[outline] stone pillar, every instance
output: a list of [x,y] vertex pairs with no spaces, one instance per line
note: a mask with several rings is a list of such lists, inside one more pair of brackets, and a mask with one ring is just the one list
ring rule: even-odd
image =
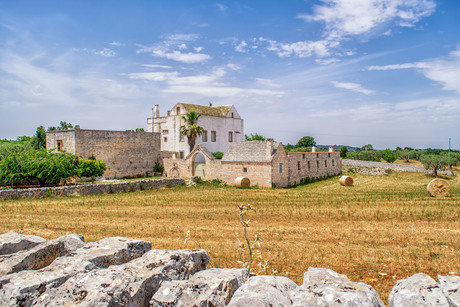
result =
[[330,146],[329,148],[329,152],[333,152],[333,146]]
[[312,152],[316,152],[316,146],[312,146]]

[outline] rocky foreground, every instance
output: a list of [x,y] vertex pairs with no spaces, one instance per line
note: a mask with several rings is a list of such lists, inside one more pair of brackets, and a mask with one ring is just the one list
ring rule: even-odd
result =
[[[344,275],[322,268],[309,268],[304,275],[303,285],[299,286],[286,277],[270,276],[249,276],[247,269],[206,269],[210,257],[205,250],[152,250],[150,242],[119,237],[106,238],[96,242],[85,243],[82,237],[73,234],[47,241],[40,237],[8,232],[0,236],[0,306],[206,306],[385,306],[377,292],[370,286],[360,282],[352,282]],[[460,306],[460,276],[438,276],[438,283],[426,274],[420,273],[399,281],[393,288],[388,299],[390,306]]]

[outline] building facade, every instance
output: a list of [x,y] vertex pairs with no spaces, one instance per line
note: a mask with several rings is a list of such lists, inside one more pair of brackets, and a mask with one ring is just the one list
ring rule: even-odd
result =
[[204,145],[197,146],[185,159],[165,158],[164,163],[166,175],[172,177],[182,177],[199,176],[204,180],[220,179],[232,185],[237,177],[246,177],[250,179],[252,185],[257,185],[261,187],[286,187],[300,184],[303,179],[335,176],[341,173],[341,160],[339,152],[333,152],[331,147],[329,152],[286,152],[282,144],[269,139],[265,141],[248,141],[231,144],[221,160],[217,160]]
[[161,133],[161,151],[177,152],[180,159],[184,159],[190,152],[187,137],[180,134],[180,127],[186,123],[182,118],[187,112],[193,112],[201,114],[197,124],[205,129],[203,134],[196,139],[195,145],[204,144],[209,151],[214,152],[218,151],[225,152],[228,148],[230,144],[243,141],[244,135],[244,127],[243,120],[237,111],[234,106],[205,106],[181,103],[177,103],[172,109],[168,111],[166,116],[161,117],[158,104],[153,110],[153,117],[147,119],[147,132]]
[[46,148],[69,152],[83,158],[88,158],[92,156],[106,163],[107,168],[104,173],[104,177],[109,178],[139,177],[148,176],[152,176],[155,162],[161,160],[162,154],[160,151],[160,133],[114,131],[73,129],[71,130],[64,130],[50,131],[46,133]]

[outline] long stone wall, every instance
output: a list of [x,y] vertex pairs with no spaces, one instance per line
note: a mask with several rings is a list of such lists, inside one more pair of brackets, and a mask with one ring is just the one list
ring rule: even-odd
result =
[[[187,250],[153,250],[150,242],[120,237],[105,238],[95,242],[85,243],[82,237],[72,234],[48,241],[36,236],[23,235],[13,232],[0,234],[0,306],[7,306],[212,306],[216,307],[227,306],[237,307],[256,306],[365,306],[380,307],[385,306],[379,295],[372,286],[359,282],[350,281],[348,277],[328,269],[311,267],[305,272],[302,286],[285,277],[265,275],[257,276],[241,268],[221,269],[217,268],[205,269],[209,261],[209,254],[203,249]],[[389,307],[447,306],[460,306],[460,276],[438,276],[438,283],[427,274],[419,273],[408,278],[397,281],[388,298]]]
[[[427,170],[422,166],[415,166],[398,164],[390,163],[379,162],[369,161],[355,160],[347,159],[343,159],[343,165],[363,167],[371,168],[384,167],[400,171],[414,172],[431,173],[432,170]],[[440,170],[436,172],[439,174],[453,175],[451,171],[447,170]]]
[[38,198],[52,196],[57,197],[61,196],[78,195],[103,194],[122,192],[130,192],[142,190],[148,190],[169,187],[173,187],[185,184],[185,180],[181,178],[167,178],[163,179],[139,180],[123,182],[77,185],[65,186],[60,187],[20,189],[2,190],[0,192],[0,199]]

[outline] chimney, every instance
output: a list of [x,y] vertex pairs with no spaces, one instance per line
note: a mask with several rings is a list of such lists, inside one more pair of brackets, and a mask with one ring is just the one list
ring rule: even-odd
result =
[[333,152],[333,146],[329,146],[329,152]]
[[316,152],[316,146],[312,146],[312,152]]
[[274,142],[273,138],[267,138],[266,141],[267,145],[266,147],[267,149],[266,156],[269,157],[272,155],[273,149],[273,142]]
[[156,118],[160,117],[160,113],[159,106],[158,103],[156,106],[155,104],[154,111],[154,118]]

